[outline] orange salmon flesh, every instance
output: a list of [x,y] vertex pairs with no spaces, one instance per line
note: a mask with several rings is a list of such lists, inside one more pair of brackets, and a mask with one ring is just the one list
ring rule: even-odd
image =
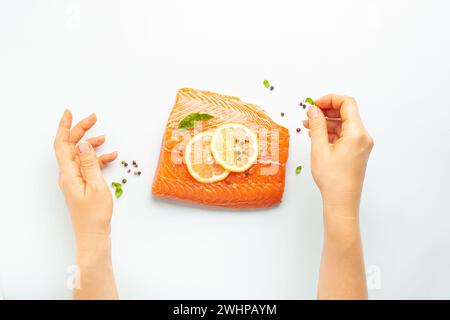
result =
[[[288,159],[289,139],[289,133],[287,129],[275,123],[264,111],[254,104],[242,102],[239,98],[206,91],[184,88],[179,90],[163,136],[162,146],[152,188],[152,194],[161,197],[192,202],[204,205],[233,208],[261,208],[274,206],[280,203],[283,195],[285,184],[285,166]],[[233,172],[224,180],[213,183],[201,183],[192,178],[184,162],[184,148],[191,137],[199,132],[212,131],[219,126],[230,122],[241,123],[247,126],[258,136],[259,144],[259,152],[257,161],[246,172],[238,173]],[[178,129],[179,122],[189,115],[196,112],[210,114],[214,118],[204,122],[198,122],[193,129]]]

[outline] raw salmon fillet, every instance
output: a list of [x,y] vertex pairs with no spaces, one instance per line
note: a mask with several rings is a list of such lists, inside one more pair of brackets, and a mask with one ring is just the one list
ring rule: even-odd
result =
[[[198,204],[232,208],[254,208],[271,207],[281,202],[285,184],[285,165],[288,159],[289,133],[287,129],[277,124],[262,110],[256,105],[243,102],[238,98],[206,91],[185,88],[178,91],[175,103],[166,126],[159,161],[153,183],[152,190],[153,195],[168,198],[193,202]],[[242,123],[249,127],[259,137],[259,152],[257,161],[247,172],[239,173],[231,173],[225,180],[213,183],[205,184],[196,181],[189,173],[183,160],[183,154],[186,143],[193,135],[206,130],[212,130],[221,125],[229,122]],[[186,130],[177,129],[180,121],[190,114],[195,112],[211,114],[214,118],[205,122],[199,122],[194,129]]]

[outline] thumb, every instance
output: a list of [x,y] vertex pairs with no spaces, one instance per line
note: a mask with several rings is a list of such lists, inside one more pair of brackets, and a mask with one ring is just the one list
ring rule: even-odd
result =
[[77,151],[80,161],[80,165],[81,171],[85,180],[87,184],[96,184],[103,181],[103,177],[101,171],[98,160],[97,159],[96,154],[91,144],[85,140],[81,140],[77,146]]
[[327,125],[326,120],[321,110],[316,105],[311,105],[307,111],[307,115],[309,119],[309,125],[311,140],[311,145],[312,149],[317,150],[327,150],[329,147],[328,140],[328,136]]

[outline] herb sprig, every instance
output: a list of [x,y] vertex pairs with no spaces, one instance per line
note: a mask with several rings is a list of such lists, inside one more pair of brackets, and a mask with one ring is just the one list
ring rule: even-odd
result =
[[115,195],[117,199],[121,197],[123,193],[122,184],[117,182],[112,182],[112,185],[115,189]]
[[305,102],[310,104],[311,105],[315,105],[315,101],[310,97],[307,97],[305,100]]
[[180,122],[178,128],[181,129],[191,129],[195,126],[195,122],[200,122],[207,121],[213,118],[215,118],[211,115],[202,113],[192,113],[187,116],[182,120]]

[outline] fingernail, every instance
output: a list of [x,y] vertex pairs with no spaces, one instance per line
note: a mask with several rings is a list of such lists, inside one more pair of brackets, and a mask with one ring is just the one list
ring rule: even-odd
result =
[[96,118],[96,114],[94,113],[90,114],[88,117],[89,119]]
[[314,119],[318,114],[318,110],[316,106],[312,105],[308,108],[307,115],[310,119]]
[[84,153],[89,153],[91,149],[91,147],[89,143],[83,140],[79,142],[77,147],[78,147],[79,152],[83,154]]

